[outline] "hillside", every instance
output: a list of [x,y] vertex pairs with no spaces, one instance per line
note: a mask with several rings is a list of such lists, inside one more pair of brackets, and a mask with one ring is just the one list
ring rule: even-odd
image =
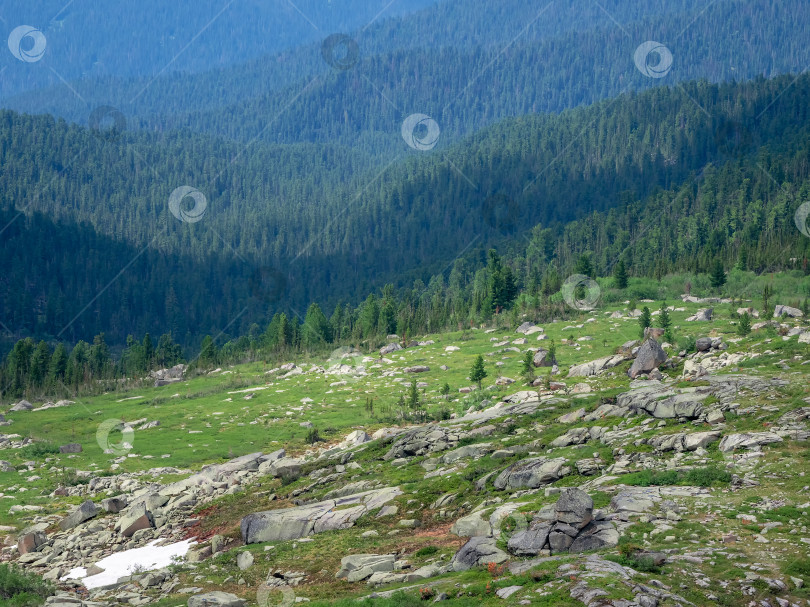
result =
[[[269,56],[261,45],[247,63],[187,74],[182,66],[134,80],[112,68],[95,77],[76,80],[63,73],[75,95],[49,70],[34,70],[47,76],[52,85],[2,100],[5,108],[32,113],[49,113],[85,125],[93,108],[112,105],[126,116],[128,128],[167,131],[187,129],[242,141],[337,143],[374,152],[381,167],[399,150],[398,126],[407,115],[419,111],[440,122],[443,146],[505,118],[534,113],[557,112],[615,97],[624,92],[693,80],[724,82],[802,72],[810,60],[805,42],[810,25],[802,0],[774,3],[761,0],[720,0],[705,6],[688,1],[639,3],[622,0],[592,4],[568,0],[545,3],[510,1],[483,4],[475,0],[437,2],[406,15],[389,17],[387,12],[369,27],[310,30],[297,47]],[[666,44],[676,59],[665,78],[645,77],[634,64],[634,52],[642,42],[653,39]],[[358,44],[357,62],[347,70],[335,70],[323,60],[321,41],[335,31],[346,31]],[[203,38],[181,58],[206,57],[211,53]],[[244,34],[244,44],[251,49],[252,29]],[[7,71],[15,73],[29,66],[10,64]],[[309,27],[298,15],[286,21]]]
[[414,607],[437,602],[459,607],[810,607],[810,72],[807,0],[354,0],[0,1],[0,554],[0,607]]
[[[87,340],[104,330],[111,343],[120,345],[133,330],[158,335],[178,326],[158,303],[173,299],[206,303],[189,309],[183,326],[197,327],[196,338],[174,333],[185,347],[196,347],[203,334],[245,335],[253,323],[263,324],[278,310],[302,318],[308,305],[317,300],[329,315],[340,300],[355,306],[370,293],[392,282],[404,306],[405,289],[420,293],[427,285],[458,301],[476,317],[476,276],[491,245],[501,248],[519,286],[530,289],[553,276],[570,274],[580,254],[592,254],[596,275],[610,274],[621,257],[635,276],[661,276],[671,271],[706,272],[717,257],[730,269],[745,255],[743,268],[759,272],[804,266],[808,242],[795,226],[794,213],[808,194],[808,76],[718,86],[700,83],[633,94],[558,115],[536,115],[505,121],[441,152],[402,156],[382,172],[363,155],[339,146],[252,146],[247,152],[234,143],[193,134],[153,135],[130,133],[115,139],[49,118],[4,113],[0,125],[3,197],[9,218],[36,211],[70,230],[73,224],[88,222],[97,235],[97,244],[86,250],[91,267],[107,267],[109,247],[122,246],[129,251],[118,266],[68,290],[54,281],[47,260],[49,239],[42,242],[43,251],[7,243],[2,258],[25,297],[14,290],[0,320],[8,327],[22,328],[52,340],[79,311],[70,336]],[[181,223],[170,214],[167,201],[175,187],[194,183],[206,195],[206,215],[197,223]],[[122,272],[96,300],[99,285],[106,285],[129,261],[147,250],[169,258],[190,257],[179,279],[171,262],[153,264],[148,284],[135,273]],[[284,285],[284,298],[251,298],[250,277],[270,274]],[[85,258],[68,256],[61,261],[67,281],[80,274]],[[16,242],[33,239],[29,222],[12,223]],[[122,314],[121,300],[135,304],[119,325],[102,320]],[[54,296],[65,309],[55,316]]]
[[[621,304],[584,312],[570,322],[509,324],[424,336],[408,348],[369,352],[338,350],[326,358],[298,359],[282,366],[255,364],[216,369],[155,388],[151,378],[126,391],[52,404],[19,405],[5,411],[6,433],[2,440],[3,530],[9,534],[1,558],[54,581],[72,572],[79,580],[61,583],[60,600],[89,606],[125,600],[164,606],[186,603],[271,605],[306,599],[313,605],[351,604],[360,596],[370,605],[415,605],[438,596],[449,605],[654,605],[801,605],[807,602],[808,456],[807,317],[759,323],[748,336],[740,335],[740,319],[725,312],[742,305],[761,312],[756,302],[706,304],[686,297],[668,308],[675,345],[663,344],[666,354],[652,362],[646,351],[659,349],[654,339],[637,351],[626,342],[639,339],[638,311]],[[160,537],[167,545],[156,569],[124,575],[113,555],[129,555]],[[527,351],[538,362],[536,387],[525,387],[522,361]],[[480,391],[468,375],[479,353],[487,373]],[[710,321],[689,320],[708,305],[715,309]],[[660,302],[649,301],[654,325],[662,321]],[[76,596],[83,583],[91,592]]]
[[[0,88],[0,97],[14,96],[27,91],[57,85],[62,81],[99,81],[110,77],[122,82],[139,77],[141,89],[156,76],[199,73],[243,63],[268,54],[288,51],[322,38],[322,32],[345,31],[363,27],[380,15],[388,17],[405,14],[433,4],[437,0],[410,0],[406,3],[391,3],[380,0],[333,0],[326,3],[309,0],[300,0],[295,4],[283,2],[219,2],[204,0],[193,3],[167,3],[156,0],[124,0],[99,7],[87,0],[77,0],[67,3],[56,0],[44,0],[34,3],[3,3],[3,32],[24,24],[37,28],[46,39],[45,56],[40,60],[51,69],[27,69],[6,52],[0,58],[0,69],[6,68]],[[110,26],[126,23],[126,28]]]

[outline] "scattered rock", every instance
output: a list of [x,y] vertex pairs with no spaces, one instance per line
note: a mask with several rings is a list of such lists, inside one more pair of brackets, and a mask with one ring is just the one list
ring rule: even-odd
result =
[[502,599],[506,599],[523,588],[523,586],[515,585],[498,589],[495,595]]
[[577,489],[564,489],[554,507],[553,520],[547,521],[539,514],[529,528],[515,533],[507,543],[508,551],[517,556],[532,556],[544,553],[548,554],[563,552],[584,552],[617,545],[619,534],[612,522],[601,520],[594,520],[593,501],[584,491]]
[[471,537],[454,556],[450,564],[451,571],[464,571],[477,566],[487,566],[490,562],[499,564],[509,559],[508,554],[497,548],[495,539],[488,537]]
[[524,488],[536,488],[553,482],[571,473],[571,469],[564,458],[551,459],[544,457],[524,459],[509,466],[495,479],[494,484],[496,489],[511,491]]
[[344,557],[341,560],[341,567],[335,577],[339,579],[344,579],[349,582],[357,582],[370,578],[374,573],[381,572],[389,572],[394,571],[395,555],[391,554],[386,555],[366,554],[357,554]]
[[143,529],[148,529],[154,527],[154,523],[152,515],[146,508],[145,504],[141,502],[129,508],[120,518],[119,522],[121,533],[124,537],[131,537],[134,533]]
[[70,529],[91,518],[95,517],[98,513],[98,509],[92,501],[87,500],[75,509],[59,523],[60,529],[65,530]]
[[246,550],[239,553],[237,557],[237,565],[240,570],[244,571],[248,569],[252,566],[254,562],[254,558],[252,553]]
[[685,319],[687,323],[688,322],[708,322],[712,320],[713,308],[707,308],[703,309],[700,309],[696,314]]
[[656,340],[648,337],[640,347],[636,355],[634,362],[628,372],[629,378],[634,379],[640,374],[649,372],[657,368],[667,360],[666,354]]
[[247,544],[271,541],[279,541],[296,539],[325,531],[350,528],[357,519],[368,511],[378,508],[403,493],[398,487],[390,487],[365,492],[332,500],[327,500],[303,506],[260,512],[247,515],[241,520],[241,533],[243,541]]
[[116,496],[114,497],[106,498],[101,501],[101,508],[106,512],[113,513],[113,514],[121,512],[128,504],[128,500],[126,496]]
[[26,530],[19,536],[17,544],[18,550],[20,554],[25,554],[37,552],[41,546],[45,544],[47,540],[47,536],[44,529],[31,528]]
[[719,446],[719,450],[724,453],[733,451],[736,449],[757,449],[763,445],[782,442],[782,438],[776,434],[771,432],[759,432],[755,433],[747,433],[731,434],[724,437],[721,441]]
[[555,512],[557,521],[566,523],[578,529],[585,527],[593,519],[593,502],[589,495],[583,491],[578,489],[566,489],[561,493],[559,498],[555,505]]
[[556,359],[550,355],[549,351],[544,349],[540,348],[535,353],[533,357],[533,363],[534,367],[550,367],[556,364]]
[[22,400],[17,403],[13,405],[10,409],[11,412],[26,411],[34,409],[32,404],[26,400]]
[[786,316],[793,318],[799,318],[803,317],[803,312],[799,309],[792,307],[784,305],[775,305],[773,318],[780,318]]
[[398,342],[394,342],[380,348],[380,354],[385,355],[390,354],[396,351],[404,349]]
[[611,356],[602,358],[582,364],[572,366],[569,370],[568,377],[586,377],[595,376],[604,371],[612,368],[626,361],[628,358],[621,354]]
[[189,598],[187,605],[190,607],[247,607],[247,602],[233,594],[219,591],[214,591],[203,594],[196,595]]
[[404,368],[403,371],[405,373],[421,373],[430,371],[430,366],[418,365]]

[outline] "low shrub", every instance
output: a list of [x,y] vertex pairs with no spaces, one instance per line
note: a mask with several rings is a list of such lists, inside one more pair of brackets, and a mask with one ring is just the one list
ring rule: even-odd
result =
[[10,607],[34,607],[42,604],[47,597],[53,594],[51,586],[35,575],[23,571],[7,564],[0,564],[0,604]]
[[695,468],[687,471],[679,470],[654,471],[646,470],[630,474],[622,479],[625,484],[644,487],[651,486],[691,485],[703,487],[710,487],[716,485],[724,485],[731,482],[731,474],[715,466],[708,466],[701,468]]

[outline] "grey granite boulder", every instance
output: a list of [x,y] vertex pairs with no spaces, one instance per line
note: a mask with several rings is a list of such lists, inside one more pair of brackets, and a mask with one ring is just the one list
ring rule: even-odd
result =
[[629,377],[633,379],[644,373],[648,373],[657,368],[667,360],[667,355],[655,339],[647,338],[637,351],[636,357],[631,367],[628,372]]
[[556,359],[550,355],[549,351],[544,349],[540,348],[535,353],[533,357],[533,363],[534,367],[550,367],[556,364]]
[[477,566],[487,566],[490,562],[500,564],[508,559],[508,555],[497,547],[495,538],[486,537],[473,537],[464,544],[454,556],[449,567],[454,571],[464,571]]
[[233,594],[219,591],[214,591],[203,594],[196,595],[189,598],[188,603],[188,607],[246,607],[247,602]]
[[593,521],[581,530],[569,547],[569,552],[575,553],[595,550],[603,548],[617,546],[620,535],[612,523],[604,521]]
[[357,554],[348,556],[341,558],[341,567],[335,576],[339,579],[344,579],[349,582],[355,582],[364,580],[370,578],[374,573],[381,572],[389,572],[394,571],[395,555],[391,554],[384,555],[368,554]]
[[281,541],[300,538],[325,531],[350,528],[356,520],[369,511],[378,508],[403,493],[398,487],[388,487],[306,505],[250,514],[244,517],[241,522],[242,539],[246,544],[271,541]]
[[551,523],[534,524],[528,529],[523,530],[516,533],[510,538],[507,544],[509,552],[517,556],[532,556],[536,555],[547,546],[548,537],[552,527]]
[[130,537],[137,531],[154,527],[154,519],[151,512],[148,510],[143,502],[139,502],[131,506],[122,514],[119,520],[119,526],[121,534],[125,537]]
[[44,529],[40,528],[40,524],[34,526],[23,531],[23,532],[18,538],[17,548],[20,554],[26,554],[38,551],[40,547],[44,545],[48,539]]
[[551,459],[544,457],[538,457],[521,460],[505,469],[494,481],[495,488],[502,490],[513,490],[527,488],[536,488],[553,482],[569,474],[571,470],[564,458],[557,458]]
[[555,510],[556,520],[568,524],[580,530],[590,523],[593,518],[593,501],[587,493],[579,489],[574,488],[570,488],[562,491],[558,500],[555,505]]
[[62,530],[68,530],[97,515],[99,510],[93,502],[88,500],[84,502],[72,511],[70,514],[60,521],[59,525]]
[[585,377],[594,376],[606,370],[614,367],[626,361],[627,357],[622,354],[615,355],[602,358],[570,367],[568,377]]
[[751,433],[745,433],[731,434],[724,437],[721,441],[719,446],[719,450],[724,453],[733,451],[736,449],[757,449],[764,445],[781,442],[784,440],[775,433],[769,432],[753,432]]

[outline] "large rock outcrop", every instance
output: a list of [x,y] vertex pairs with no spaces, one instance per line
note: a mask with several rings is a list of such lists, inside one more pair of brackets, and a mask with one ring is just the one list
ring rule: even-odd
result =
[[99,510],[95,504],[91,501],[87,500],[73,510],[70,514],[60,521],[59,525],[62,530],[66,530],[75,527],[85,521],[96,516]]
[[341,567],[335,576],[339,579],[344,579],[349,582],[355,582],[364,580],[370,578],[374,573],[381,572],[390,572],[394,570],[395,558],[394,554],[379,555],[373,554],[355,554],[341,558]]
[[356,520],[366,513],[387,503],[403,493],[398,487],[388,487],[334,499],[326,500],[308,505],[249,514],[241,520],[241,533],[243,541],[248,544],[261,542],[291,540],[331,530],[350,528]]
[[247,602],[233,594],[219,591],[207,592],[209,593],[200,594],[190,597],[188,601],[188,607],[246,607]]
[[522,460],[509,466],[494,480],[495,489],[506,490],[512,490],[528,488],[536,488],[553,482],[571,473],[571,469],[564,458],[554,458],[539,457]]
[[719,446],[719,450],[725,453],[733,451],[737,449],[758,449],[763,445],[782,442],[783,438],[772,432],[754,432],[750,433],[745,433],[729,434],[722,439]]
[[497,548],[495,539],[490,537],[471,537],[459,550],[454,556],[450,565],[451,570],[456,571],[464,571],[477,566],[486,566],[490,563],[500,564],[508,559],[508,554]]
[[588,377],[597,375],[602,372],[611,368],[615,367],[629,359],[624,354],[617,354],[617,355],[609,356],[570,367],[568,374],[568,378],[575,377]]
[[459,440],[463,438],[482,437],[491,433],[496,429],[492,426],[480,426],[468,431],[458,427],[448,427],[436,424],[415,428],[400,436],[384,456],[384,460],[423,455],[455,448]]
[[583,552],[617,545],[619,535],[613,524],[607,520],[594,520],[593,501],[584,491],[577,489],[566,489],[561,494],[554,508],[554,520],[548,521],[542,518],[536,518],[529,527],[514,534],[507,543],[508,551],[517,556],[533,556],[545,551],[549,554],[564,552]]
[[667,360],[667,355],[655,339],[649,337],[639,348],[636,354],[636,358],[628,372],[629,378],[634,379],[644,373],[648,373],[657,368]]

